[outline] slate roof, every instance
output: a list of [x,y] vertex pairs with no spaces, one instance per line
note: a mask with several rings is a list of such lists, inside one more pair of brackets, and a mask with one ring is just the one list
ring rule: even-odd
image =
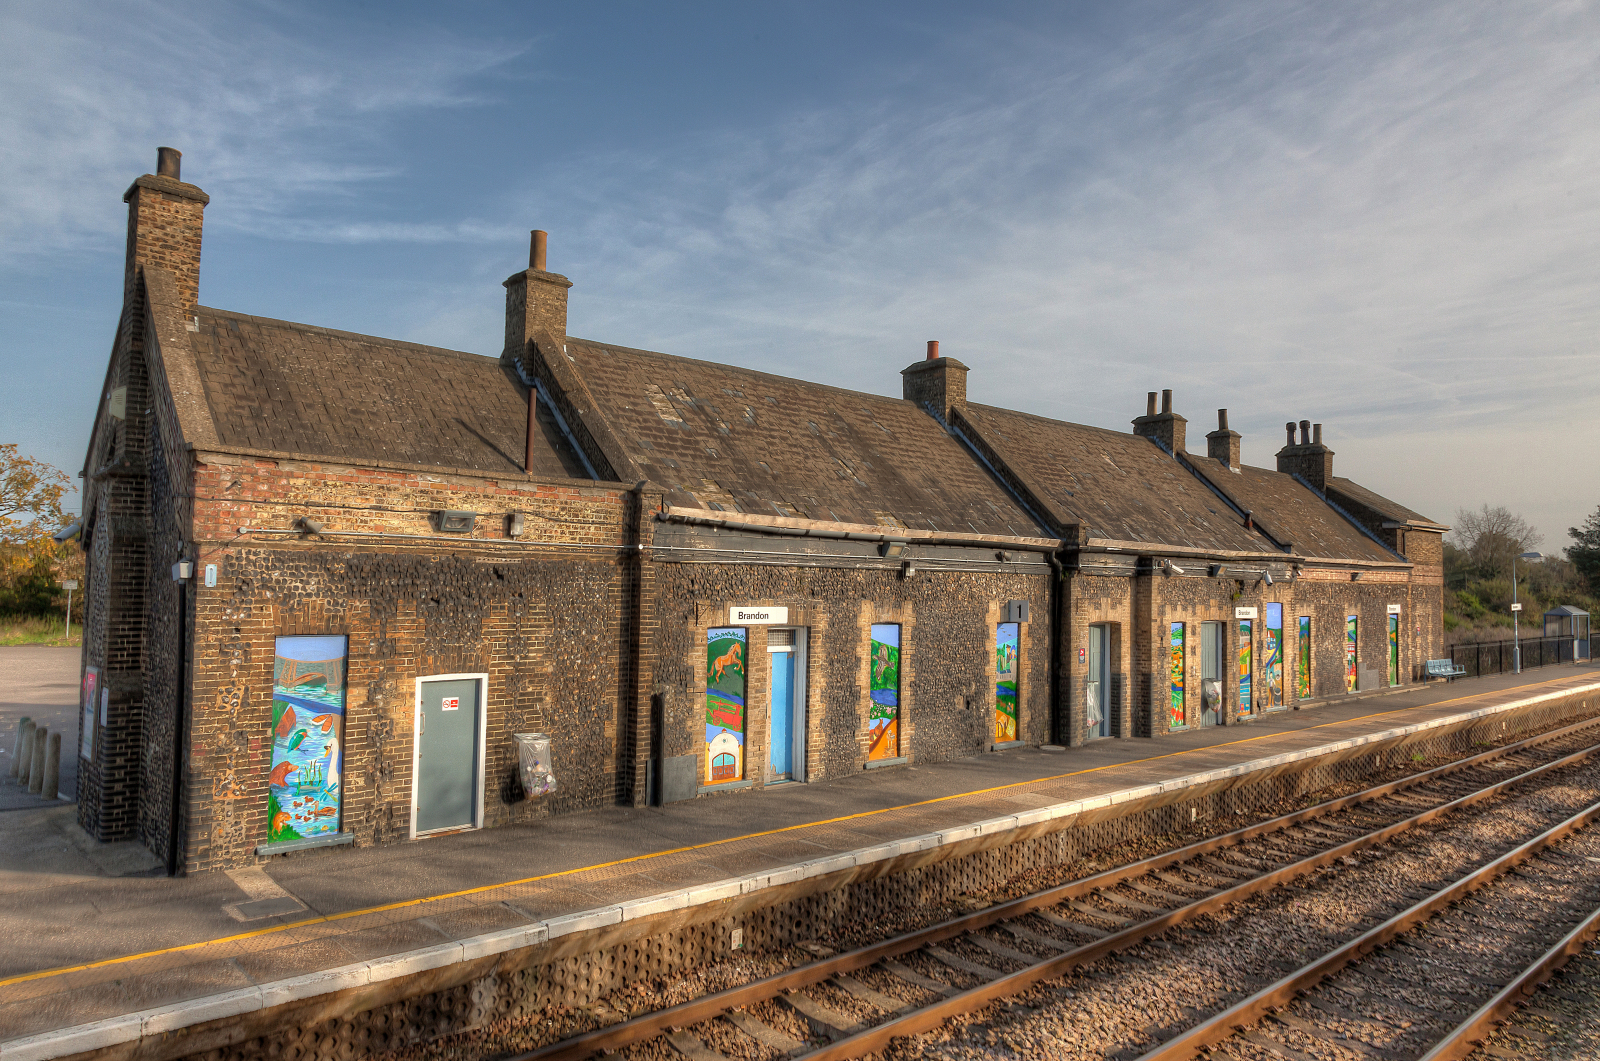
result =
[[565,350],[609,424],[642,472],[665,489],[667,505],[919,529],[1032,537],[1044,532],[982,465],[915,404],[716,363],[568,338]]
[[1235,473],[1220,461],[1190,453],[1185,456],[1198,471],[1263,526],[1268,533],[1292,543],[1296,554],[1311,557],[1395,562],[1397,557],[1328,505],[1322,498],[1292,475],[1244,465]]
[[1133,434],[1058,421],[1039,416],[968,402],[959,409],[962,416],[1035,495],[1061,525],[1081,524],[1093,538],[1237,552],[1281,552],[1264,536],[1245,529],[1241,518],[1187,469],[1150,440]]
[[1438,522],[1407,508],[1357,484],[1347,478],[1333,477],[1329,481],[1329,492],[1347,497],[1396,522],[1409,522],[1414,521],[1439,527]]
[[[220,445],[351,461],[378,461],[496,473],[522,473],[526,450],[527,389],[495,358],[196,306],[200,330],[190,338]],[[541,401],[532,475],[551,478],[587,478],[582,464]]]

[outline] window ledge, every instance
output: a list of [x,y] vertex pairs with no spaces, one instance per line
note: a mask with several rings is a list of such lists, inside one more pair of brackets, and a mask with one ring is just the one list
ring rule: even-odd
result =
[[755,784],[752,780],[743,780],[699,786],[696,794],[705,794],[718,792],[739,790],[749,788]]
[[347,831],[331,835],[259,844],[254,851],[258,855],[272,855],[317,848],[353,845],[355,841],[355,834]]
[[909,763],[909,755],[892,758],[871,760],[867,760],[864,764],[864,769],[869,770],[893,766],[906,765]]

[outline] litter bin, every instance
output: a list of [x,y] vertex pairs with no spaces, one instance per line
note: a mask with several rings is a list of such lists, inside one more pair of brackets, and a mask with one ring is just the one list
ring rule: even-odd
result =
[[547,735],[540,733],[519,733],[513,735],[517,745],[521,783],[526,796],[531,798],[546,795],[555,791],[557,787],[551,756],[551,740]]

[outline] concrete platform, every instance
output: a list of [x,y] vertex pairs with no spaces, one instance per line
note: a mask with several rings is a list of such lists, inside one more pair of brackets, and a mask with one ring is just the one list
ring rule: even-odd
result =
[[882,770],[828,784],[783,786],[649,809],[612,808],[519,827],[457,834],[383,848],[307,852],[252,869],[169,880],[117,862],[65,872],[15,854],[28,810],[0,816],[0,988],[0,1061],[31,1061],[144,1042],[210,1021],[338,995],[354,1006],[390,998],[378,986],[454,966],[493,967],[494,956],[698,908],[855,871],[882,872],[912,856],[1006,841],[1126,804],[1166,799],[1397,739],[1570,696],[1600,694],[1600,668],[1569,665],[1341,701],[1223,729],[1197,730],[1156,740],[1101,741],[1062,753],[1021,748],[945,764]]

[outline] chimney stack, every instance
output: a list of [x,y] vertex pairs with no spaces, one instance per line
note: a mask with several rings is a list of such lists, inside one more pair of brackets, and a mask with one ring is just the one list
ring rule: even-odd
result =
[[1300,442],[1295,441],[1295,422],[1286,423],[1288,442],[1276,455],[1278,471],[1287,474],[1297,474],[1318,491],[1325,492],[1329,481],[1333,478],[1332,469],[1334,452],[1322,442],[1322,424],[1313,425],[1309,420],[1299,420]]
[[210,199],[200,188],[180,180],[181,151],[168,147],[158,147],[157,173],[141,176],[132,183],[123,197],[129,208],[124,305],[125,313],[134,310],[142,298],[139,275],[141,267],[160,268],[172,274],[182,308],[187,311],[198,302],[198,285],[204,210]]
[[1232,470],[1238,471],[1241,463],[1240,444],[1241,435],[1229,428],[1227,409],[1218,409],[1218,429],[1207,434],[1208,456],[1224,464]]
[[1162,410],[1159,414],[1155,412],[1155,392],[1147,392],[1147,414],[1132,421],[1135,434],[1154,440],[1170,453],[1186,452],[1186,419],[1172,411],[1172,390],[1162,390]]
[[965,403],[967,395],[967,379],[968,367],[958,360],[940,356],[938,340],[929,340],[925,359],[902,370],[904,399],[927,407],[944,422],[948,423],[951,411]]
[[503,283],[507,293],[505,337],[502,361],[520,363],[529,379],[534,376],[530,347],[537,344],[543,357],[562,356],[566,342],[568,290],[573,285],[566,277],[547,270],[547,231],[534,229],[530,234],[529,268],[510,277]]

